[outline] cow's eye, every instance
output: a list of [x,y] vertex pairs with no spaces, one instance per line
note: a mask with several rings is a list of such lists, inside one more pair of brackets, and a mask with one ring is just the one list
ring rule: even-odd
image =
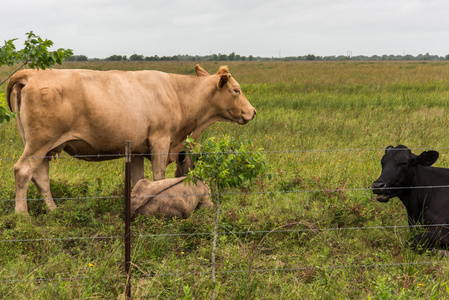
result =
[[234,92],[238,94],[240,94],[240,90],[238,89],[234,89]]

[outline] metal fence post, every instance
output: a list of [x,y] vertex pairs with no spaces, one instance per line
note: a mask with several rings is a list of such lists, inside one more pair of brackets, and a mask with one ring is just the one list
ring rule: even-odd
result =
[[126,140],[125,145],[125,238],[125,271],[127,279],[126,284],[125,291],[125,295],[126,299],[131,299],[131,272],[130,268],[131,262],[131,237],[130,226],[131,216],[130,209],[131,205],[130,201],[131,187],[131,142]]

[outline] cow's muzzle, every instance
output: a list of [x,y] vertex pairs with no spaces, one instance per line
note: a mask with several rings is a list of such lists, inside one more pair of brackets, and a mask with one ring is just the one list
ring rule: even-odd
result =
[[253,113],[248,116],[246,116],[243,114],[239,122],[237,122],[241,125],[244,125],[248,123],[250,121],[254,119],[256,115],[256,111],[257,110],[253,109]]
[[387,189],[386,190],[386,185],[384,182],[376,181],[372,184],[372,189],[373,193],[377,195],[376,199],[380,202],[388,202],[391,197],[391,191]]

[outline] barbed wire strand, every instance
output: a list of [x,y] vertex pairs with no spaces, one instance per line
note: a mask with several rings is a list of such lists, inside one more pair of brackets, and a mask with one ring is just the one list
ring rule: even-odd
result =
[[60,241],[81,240],[87,240],[87,239],[91,240],[114,239],[123,238],[123,236],[92,236],[88,237],[76,237],[56,238],[47,238],[27,239],[18,239],[4,240],[0,240],[0,243],[13,242],[29,242],[50,241]]
[[[233,195],[252,195],[250,194],[258,195],[263,194],[302,193],[325,192],[350,192],[361,191],[386,190],[417,189],[434,189],[449,188],[449,185],[438,185],[436,186],[394,187],[380,188],[344,188],[322,189],[307,189],[303,190],[281,191],[264,191],[242,192],[227,192],[219,193],[220,196]],[[53,198],[53,200],[78,200],[101,199],[123,199],[124,196],[90,196],[86,197],[65,197]],[[133,198],[156,197],[164,197],[187,196],[198,196],[211,195],[208,193],[202,193],[198,194],[157,194],[137,195]],[[30,199],[0,199],[0,202],[17,201],[45,201],[45,199],[34,198]]]
[[[354,227],[340,227],[318,228],[288,229],[269,231],[270,230],[262,231],[241,231],[235,232],[229,231],[216,233],[219,235],[251,235],[273,233],[291,233],[314,232],[339,231],[364,230],[399,229],[445,227],[449,227],[449,224],[418,224],[416,225],[406,225],[384,226]],[[56,238],[21,239],[0,240],[0,243],[15,242],[27,242],[50,241],[86,240],[85,239],[93,240],[108,239],[120,239],[124,236],[94,236],[92,237],[78,237]],[[190,237],[195,236],[209,236],[215,234],[212,232],[194,232],[192,233],[176,233],[154,234],[141,234],[134,237],[137,238],[146,238],[169,237],[179,237],[186,236]],[[291,226],[305,226],[302,224],[292,224]]]
[[[449,224],[420,224],[416,225],[406,225],[384,226],[355,227],[340,227],[318,228],[289,229],[276,230],[272,231],[268,230],[262,231],[241,231],[235,232],[229,231],[216,233],[219,235],[243,235],[241,234],[251,235],[273,233],[288,233],[315,232],[338,231],[365,230],[394,229],[394,230],[399,229],[422,228],[441,227],[449,227]],[[178,233],[156,234],[139,235],[136,237],[141,238],[163,237],[182,236],[198,236],[213,235],[213,232],[204,232],[202,233]],[[293,224],[292,226],[304,226],[302,223],[297,225]]]
[[[271,150],[251,151],[246,151],[238,152],[240,151],[217,152],[195,152],[191,154],[198,155],[211,155],[234,154],[245,154],[258,153],[260,152],[269,154],[272,153],[315,153],[338,152],[362,152],[385,151],[385,148],[363,148],[359,149],[314,149],[292,150]],[[36,156],[24,156],[0,157],[0,160],[12,160],[22,158],[40,158],[44,159],[48,158],[50,159],[77,158],[81,159],[86,158],[121,158],[125,157],[125,153],[119,153],[115,154],[103,154],[81,155],[58,155]],[[437,147],[433,148],[427,147],[425,148],[419,147],[415,148],[392,148],[389,150],[398,151],[405,151],[412,150],[410,151],[421,150],[449,150],[449,147]],[[179,155],[179,152],[172,152],[168,153],[135,153],[130,156],[149,156],[165,155],[163,156],[172,155]]]
[[[419,265],[440,264],[445,264],[449,263],[449,261],[443,261],[438,261],[408,262],[403,263],[377,264],[346,265],[334,266],[321,266],[299,267],[291,268],[259,269],[251,269],[251,272],[263,272],[286,271],[294,271],[315,270],[338,269],[361,268],[388,267],[401,266]],[[212,272],[197,272],[175,273],[159,273],[149,274],[145,277],[154,276],[173,276],[194,275],[209,274]],[[217,271],[217,273],[246,273],[250,270],[228,270],[226,271]]]
[[[444,261],[438,260],[440,261],[407,262],[403,263],[368,264],[352,265],[326,266],[312,266],[306,267],[284,268],[260,269],[251,269],[251,272],[288,272],[297,271],[320,270],[332,270],[356,268],[367,268],[408,266],[438,264],[447,264],[449,261]],[[4,279],[0,280],[0,283],[38,282],[63,281],[72,281],[89,279],[92,277],[60,277],[58,278],[41,278],[19,279]],[[135,278],[141,278],[159,276],[175,276],[198,275],[207,275],[211,274],[211,271],[202,271],[200,272],[183,272],[161,273],[155,273],[133,276]],[[245,273],[249,272],[249,270],[226,270],[224,271],[216,271],[217,274]],[[100,278],[108,279],[128,278],[125,276],[116,275],[118,276],[104,276]]]

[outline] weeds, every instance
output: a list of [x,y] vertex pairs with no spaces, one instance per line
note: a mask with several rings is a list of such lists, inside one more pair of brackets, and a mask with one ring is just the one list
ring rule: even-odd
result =
[[[248,299],[446,299],[449,295],[447,258],[439,264],[420,264],[441,259],[435,252],[416,253],[406,246],[411,235],[409,228],[384,229],[376,227],[400,225],[407,226],[406,212],[399,200],[380,205],[368,189],[380,173],[380,158],[386,145],[404,144],[412,148],[439,148],[440,160],[436,163],[441,167],[449,167],[446,134],[449,115],[449,70],[446,63],[393,62],[363,63],[318,62],[314,63],[290,62],[229,62],[230,71],[242,85],[243,92],[257,110],[257,117],[245,126],[221,123],[211,126],[202,134],[200,142],[211,136],[244,136],[250,139],[256,148],[264,148],[274,179],[255,181],[252,185],[229,190],[221,207],[219,234],[217,245],[217,298]],[[66,158],[53,160],[50,165],[51,189],[59,209],[49,213],[41,200],[29,201],[31,217],[14,215],[14,190],[13,165],[24,149],[13,122],[0,124],[0,159],[0,285],[0,298],[27,299],[32,294],[34,299],[121,298],[124,289],[123,246],[121,238],[123,231],[123,160],[90,163]],[[214,215],[212,211],[200,208],[189,219],[169,220],[158,217],[139,217],[133,223],[133,297],[138,298],[181,299],[205,299],[211,296],[212,281],[210,276],[211,242]],[[195,62],[124,63],[87,62],[63,64],[65,68],[122,69],[154,69],[176,73],[192,74]],[[202,66],[211,73],[219,69],[214,62],[203,62]],[[42,199],[32,183],[27,197]],[[64,237],[111,237],[103,239],[63,239]],[[354,228],[373,227],[377,229],[327,230],[348,227]],[[145,163],[145,174],[151,178],[150,163]],[[166,176],[173,174],[174,166],[170,166]],[[38,242],[12,242],[11,240],[31,240]],[[49,279],[38,281],[25,281],[32,278]],[[0,76],[7,71],[1,67]]]

